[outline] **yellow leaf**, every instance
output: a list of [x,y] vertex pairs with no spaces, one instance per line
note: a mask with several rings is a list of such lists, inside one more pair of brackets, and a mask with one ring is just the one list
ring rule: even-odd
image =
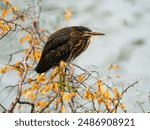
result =
[[61,97],[57,98],[55,105],[56,103],[56,107],[58,107],[58,105],[59,105],[61,101]]
[[20,66],[20,62],[17,61],[15,64],[15,67],[19,67]]
[[5,66],[1,68],[0,67],[0,72],[1,74],[5,74],[9,67],[7,65]]
[[7,9],[7,13],[11,13],[12,12],[12,8],[8,8],[10,9]]
[[13,6],[13,10],[16,11],[17,9],[17,7],[15,6]]
[[98,93],[102,94],[101,95],[105,93],[106,91],[103,85],[103,82],[101,80],[97,80],[98,87],[97,92]]
[[108,91],[107,90],[104,94],[104,98],[107,99],[111,98],[110,97],[110,92]]
[[46,79],[45,74],[37,74],[37,78],[36,76],[37,80],[37,82],[44,82]]
[[89,100],[90,99],[92,98],[92,95],[88,88],[87,88],[84,94],[84,98]]
[[46,93],[47,92],[52,90],[53,86],[51,83],[50,85],[46,85],[45,88]]
[[67,100],[67,101],[72,99],[72,97],[76,95],[74,94],[76,93],[73,92],[63,95],[62,99],[63,97],[63,100]]
[[36,107],[40,107],[41,105],[41,101],[37,101],[35,104]]
[[25,96],[25,99],[29,99],[31,94],[33,93],[31,91],[27,91],[24,96]]
[[65,68],[67,66],[67,62],[66,64],[65,62],[61,60],[60,62],[60,66],[61,68]]
[[59,93],[58,83],[56,82],[54,82],[53,85],[53,90],[56,92],[54,93]]
[[35,60],[39,60],[41,56],[41,51],[36,51],[35,49],[34,56],[35,56]]
[[47,104],[45,102],[41,101],[37,101],[35,104],[36,107],[40,107],[45,108]]
[[97,98],[98,103],[101,104],[103,101],[101,98]]
[[96,93],[92,93],[92,95],[91,93],[92,99],[96,99]]
[[30,77],[27,79],[28,84],[29,83],[31,83],[33,79]]
[[25,42],[25,38],[23,37],[22,36],[19,40],[19,41],[21,44]]
[[31,83],[32,84],[31,91],[37,91],[40,87],[40,86],[36,81]]
[[30,95],[30,99],[33,101],[35,99],[36,95],[33,93]]
[[66,8],[64,14],[65,21],[66,19],[67,21],[71,18],[72,14],[72,11],[68,8]]
[[2,29],[3,32],[5,32],[9,30],[11,28],[7,25],[3,25],[1,29]]
[[103,84],[103,82],[101,80],[97,80],[97,82],[98,86],[104,85]]
[[28,34],[24,37],[29,41],[27,42],[32,43],[32,36],[29,34]]
[[61,105],[60,111],[62,114],[65,110],[65,106],[63,105]]
[[55,77],[56,79],[56,77],[59,73],[58,72],[60,71],[60,67],[55,67],[53,70],[51,75],[49,79],[50,81],[54,79]]
[[2,9],[2,15],[1,16],[2,18],[6,17],[7,11],[5,8],[3,11]]
[[64,96],[64,92],[62,90],[60,93],[61,98],[62,97]]
[[0,25],[1,27],[3,23],[0,21]]
[[52,90],[53,86],[52,84],[48,85],[44,85],[46,86],[39,92],[42,94],[46,94],[47,92]]
[[76,93],[74,92],[72,92],[71,91],[70,96],[72,96],[72,97],[76,95]]
[[9,4],[10,2],[10,0],[4,0],[5,4]]
[[22,95],[26,95],[27,91],[27,89],[26,89],[22,91]]
[[121,94],[116,87],[113,87],[112,89],[113,95],[114,93],[115,98],[119,98],[121,95]]
[[85,76],[82,74],[81,74],[77,76],[77,80],[80,82],[82,82],[84,80]]

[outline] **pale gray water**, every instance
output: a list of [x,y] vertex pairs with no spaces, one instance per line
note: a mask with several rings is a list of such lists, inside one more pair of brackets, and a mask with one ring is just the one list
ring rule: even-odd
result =
[[[144,107],[145,111],[149,110],[148,96],[150,89],[150,51],[150,24],[150,0],[54,0],[43,0],[41,3],[42,11],[40,19],[40,25],[50,30],[50,32],[53,32],[55,27],[60,27],[72,25],[82,25],[87,26],[93,30],[100,31],[106,33],[106,35],[102,37],[96,37],[92,39],[92,43],[88,49],[81,56],[75,60],[75,63],[85,68],[87,68],[93,65],[98,67],[100,71],[103,71],[108,65],[113,63],[121,66],[121,81],[128,85],[132,83],[141,78],[144,78],[140,82],[135,88],[131,88],[128,92],[125,97],[124,102],[127,107],[128,112],[141,112],[141,108],[140,110],[139,107],[136,107],[136,101],[144,102]],[[9,54],[8,49],[11,53],[20,48],[14,43],[9,44],[10,39],[6,38],[0,41],[0,51],[1,53],[0,57],[0,61],[5,62],[6,60],[6,54]],[[65,8],[69,8],[73,10],[73,16],[69,22],[66,22],[63,18],[63,12]],[[23,1],[16,1],[13,2],[26,9],[27,5],[21,5],[26,2]],[[1,85],[8,83],[7,78],[4,77],[3,83]],[[13,83],[13,80],[8,82]]]

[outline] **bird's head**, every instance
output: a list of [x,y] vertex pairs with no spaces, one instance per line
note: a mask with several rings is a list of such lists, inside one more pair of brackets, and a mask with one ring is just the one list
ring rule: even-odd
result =
[[74,28],[78,31],[83,33],[83,36],[90,36],[88,37],[100,35],[106,35],[104,33],[92,31],[92,30],[86,27],[81,26],[77,26]]

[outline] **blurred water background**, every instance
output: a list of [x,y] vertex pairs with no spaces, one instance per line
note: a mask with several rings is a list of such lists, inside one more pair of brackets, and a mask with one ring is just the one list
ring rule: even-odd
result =
[[[56,28],[73,25],[81,25],[86,26],[96,31],[100,31],[105,33],[106,35],[102,37],[97,37],[92,39],[92,43],[88,49],[78,58],[73,62],[80,66],[88,69],[92,65],[96,66],[101,73],[105,73],[105,68],[110,64],[116,64],[121,67],[120,76],[120,81],[126,86],[142,78],[142,79],[135,87],[130,89],[123,100],[123,102],[127,107],[128,112],[142,112],[141,108],[137,106],[137,101],[142,102],[143,107],[145,111],[149,110],[149,100],[148,98],[150,90],[150,0],[41,0],[40,4],[41,8],[40,22],[40,26],[47,29],[51,32],[55,31]],[[0,41],[0,62],[5,63],[8,59],[7,54],[15,51],[21,49],[22,46],[18,45],[16,42],[15,36],[20,34],[13,34],[10,38],[6,37]],[[72,10],[73,15],[70,20],[66,22],[63,17],[64,9],[69,8]],[[20,8],[25,8],[28,6],[26,0],[16,0],[11,2],[15,4]],[[12,84],[16,81],[8,81],[7,77],[3,77],[3,82],[0,83],[0,87],[6,86],[6,84]],[[0,102],[4,99],[5,94],[0,96]],[[31,1],[34,6],[35,0]],[[9,76],[15,76],[10,74]]]

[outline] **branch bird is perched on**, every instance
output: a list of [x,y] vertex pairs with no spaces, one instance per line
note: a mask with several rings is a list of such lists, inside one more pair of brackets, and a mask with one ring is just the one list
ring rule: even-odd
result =
[[83,52],[87,49],[88,45],[89,45],[91,36],[100,35],[104,35],[104,33],[92,32],[89,28],[81,26],[72,26],[70,27],[66,27],[59,30],[52,34],[48,39],[43,50],[41,57],[38,64],[35,69],[36,72],[38,73],[42,73],[47,71],[53,67],[56,66],[58,66],[61,60],[67,62],[69,62],[73,60]]

